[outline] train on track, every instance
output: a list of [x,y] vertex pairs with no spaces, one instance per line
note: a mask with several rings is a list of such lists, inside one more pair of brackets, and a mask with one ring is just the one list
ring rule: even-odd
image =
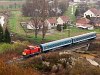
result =
[[36,54],[38,54],[44,52],[50,51],[54,49],[58,49],[57,48],[65,46],[74,44],[86,41],[93,39],[97,38],[96,37],[96,32],[92,32],[88,33],[76,36],[63,39],[50,42],[42,44],[39,45],[41,46],[28,46],[22,53],[23,56],[30,56]]

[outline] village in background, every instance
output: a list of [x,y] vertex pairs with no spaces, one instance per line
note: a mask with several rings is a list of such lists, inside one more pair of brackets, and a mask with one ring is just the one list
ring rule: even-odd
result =
[[[100,0],[0,0],[0,75],[100,75]],[[61,48],[54,49],[51,51],[40,53],[29,58],[23,58],[22,54],[24,50],[28,49],[28,47],[27,46],[35,48],[35,46],[37,47],[45,43],[52,42],[58,40],[58,41],[65,38],[68,38],[88,33],[89,33],[92,32],[96,33],[96,39],[87,41],[85,41],[82,43],[78,43],[64,47],[59,47]]]

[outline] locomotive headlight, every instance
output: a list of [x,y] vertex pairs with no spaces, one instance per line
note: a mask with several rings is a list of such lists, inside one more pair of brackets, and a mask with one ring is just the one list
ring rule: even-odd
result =
[[21,54],[26,55],[26,53],[24,52]]

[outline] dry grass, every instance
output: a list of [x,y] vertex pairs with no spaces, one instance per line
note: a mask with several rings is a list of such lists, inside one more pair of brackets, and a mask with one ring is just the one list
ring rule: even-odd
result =
[[17,66],[19,65],[13,64],[5,64],[5,61],[4,63],[3,59],[0,58],[0,75],[40,75],[39,72],[36,71],[30,68],[24,68]]

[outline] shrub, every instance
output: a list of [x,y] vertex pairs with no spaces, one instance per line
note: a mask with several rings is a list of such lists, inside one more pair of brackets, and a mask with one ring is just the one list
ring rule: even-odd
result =
[[24,42],[20,43],[22,42],[17,42],[13,44],[9,44],[5,43],[1,44],[0,49],[0,53],[4,53],[13,52],[20,54],[22,53],[22,52],[26,47],[29,43],[25,41]]
[[4,42],[7,43],[11,43],[11,39],[10,34],[7,28],[8,27],[6,27],[4,35]]
[[63,29],[67,29],[67,25],[65,24],[61,25],[57,25],[57,30],[60,31],[62,30],[62,25],[63,27]]
[[100,67],[97,67],[89,65],[86,66],[83,62],[79,61],[77,61],[76,64],[75,64],[70,72],[70,75],[100,75]]
[[61,31],[61,25],[57,25],[57,30],[60,31]]
[[5,63],[6,62],[2,62],[4,61],[0,58],[0,75],[39,75],[41,74],[37,71],[30,68],[23,68],[15,64],[10,65]]
[[67,29],[67,25],[65,23],[63,26],[63,29]]

